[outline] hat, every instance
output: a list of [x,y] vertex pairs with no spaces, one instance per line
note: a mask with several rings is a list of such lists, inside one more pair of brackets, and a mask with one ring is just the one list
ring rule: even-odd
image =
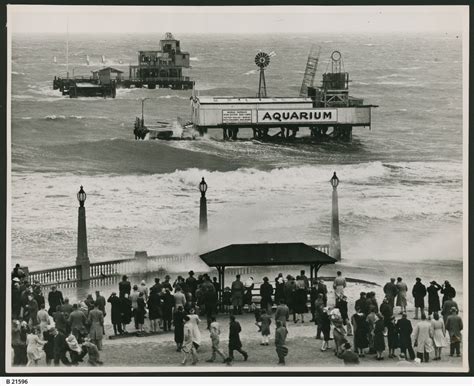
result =
[[170,275],[166,275],[165,278],[166,279],[170,279]]
[[14,282],[20,282],[20,279],[16,277],[12,279]]
[[192,270],[191,270],[187,273],[190,275],[194,275],[194,271]]
[[429,283],[432,284],[436,284],[436,282],[437,281],[433,280]]

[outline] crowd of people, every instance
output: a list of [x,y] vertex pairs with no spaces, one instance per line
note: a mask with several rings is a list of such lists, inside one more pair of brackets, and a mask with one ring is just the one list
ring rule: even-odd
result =
[[[88,355],[88,363],[95,366],[103,363],[100,358],[105,330],[106,304],[110,302],[110,318],[114,336],[141,335],[166,332],[173,333],[177,351],[183,354],[182,365],[199,362],[199,349],[202,343],[200,319],[204,317],[213,352],[207,362],[215,362],[218,357],[227,365],[233,364],[235,350],[247,361],[249,355],[243,348],[240,338],[242,327],[236,318],[245,311],[253,313],[258,330],[262,336],[261,345],[268,346],[274,325],[274,344],[279,365],[284,365],[289,351],[286,343],[290,321],[303,324],[307,313],[311,315],[309,322],[315,324],[315,338],[322,340],[321,351],[328,351],[333,340],[334,354],[346,364],[356,364],[367,355],[374,355],[376,360],[383,360],[386,350],[389,358],[399,358],[419,362],[429,362],[431,352],[434,360],[440,360],[443,348],[450,346],[450,356],[460,356],[461,332],[463,328],[458,306],[455,301],[456,291],[447,280],[442,286],[433,280],[427,288],[418,277],[412,289],[415,308],[415,319],[422,319],[413,327],[407,315],[408,286],[402,278],[392,279],[383,287],[385,297],[379,305],[375,292],[361,292],[351,313],[345,292],[348,283],[339,270],[332,284],[335,298],[329,300],[327,286],[322,279],[310,281],[302,270],[297,276],[279,274],[272,284],[267,276],[257,290],[252,277],[243,282],[239,274],[230,286],[222,291],[217,279],[205,274],[196,276],[191,270],[186,279],[179,275],[174,282],[167,274],[162,282],[158,277],[149,288],[145,280],[133,286],[125,274],[119,283],[117,292],[113,291],[107,299],[98,292],[72,305],[54,285],[45,300],[40,282],[30,283],[17,264],[12,274],[12,341],[14,365],[37,365],[44,356],[47,365],[77,365]],[[228,354],[224,354],[220,344],[221,327],[216,318],[219,313],[229,314]],[[426,296],[428,307],[424,308]]]

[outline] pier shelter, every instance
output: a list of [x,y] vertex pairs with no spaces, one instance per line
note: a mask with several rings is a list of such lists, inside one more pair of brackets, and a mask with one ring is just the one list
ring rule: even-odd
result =
[[224,287],[225,267],[246,266],[284,266],[307,265],[310,269],[310,281],[317,277],[317,273],[322,266],[328,264],[333,264],[338,261],[325,253],[315,248],[304,243],[266,243],[244,244],[232,244],[200,255],[200,257],[208,266],[217,268],[221,292],[222,294]]

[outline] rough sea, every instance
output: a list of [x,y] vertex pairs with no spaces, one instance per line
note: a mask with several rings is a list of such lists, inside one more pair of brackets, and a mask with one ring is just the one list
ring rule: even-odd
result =
[[[147,251],[149,255],[182,252],[198,253],[232,243],[301,241],[310,244],[330,242],[331,188],[329,180],[335,170],[340,178],[339,193],[340,228],[343,260],[355,264],[362,259],[414,261],[462,260],[463,181],[462,166],[462,37],[443,35],[194,35],[176,34],[183,50],[190,52],[192,66],[187,75],[194,79],[201,95],[228,96],[255,96],[259,82],[253,56],[260,50],[276,52],[265,74],[269,96],[298,96],[311,44],[321,45],[320,61],[315,80],[318,85],[324,72],[330,69],[329,58],[333,50],[341,51],[345,71],[349,71],[351,94],[379,107],[373,110],[372,128],[354,128],[352,144],[323,143],[319,145],[265,144],[252,141],[222,142],[220,133],[195,141],[134,141],[133,121],[141,112],[141,98],[151,98],[145,102],[145,122],[165,121],[178,133],[177,116],[189,119],[191,90],[179,91],[164,89],[119,89],[115,99],[88,98],[70,99],[51,88],[54,75],[66,76],[65,35],[14,35],[12,40],[11,105],[11,259],[34,270],[74,264],[77,244],[77,192],[82,184],[87,194],[86,205],[90,261],[131,258],[135,251]],[[106,65],[128,72],[128,64],[137,64],[137,50],[157,49],[161,35],[69,35],[69,74],[90,76],[91,71],[102,67],[101,56],[106,57]],[[199,184],[202,176],[208,182],[209,240],[205,246],[198,238]]]

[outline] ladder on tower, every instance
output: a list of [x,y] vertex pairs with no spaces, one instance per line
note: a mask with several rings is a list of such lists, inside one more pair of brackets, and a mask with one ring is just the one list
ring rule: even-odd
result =
[[314,83],[314,80],[318,64],[321,47],[312,45],[308,58],[308,59],[302,84],[300,91],[300,97],[307,97],[308,95],[307,93],[308,87],[312,87]]

